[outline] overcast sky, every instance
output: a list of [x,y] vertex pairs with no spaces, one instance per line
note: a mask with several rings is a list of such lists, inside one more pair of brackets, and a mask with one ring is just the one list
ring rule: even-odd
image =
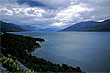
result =
[[110,18],[110,0],[0,0],[0,20],[7,22],[13,23],[21,25],[32,25],[41,28],[64,28],[79,22],[84,21],[101,21]]

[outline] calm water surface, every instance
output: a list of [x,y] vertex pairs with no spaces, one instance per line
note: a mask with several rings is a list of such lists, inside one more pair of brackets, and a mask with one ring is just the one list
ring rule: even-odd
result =
[[67,64],[71,66],[75,67],[79,66],[83,71],[90,72],[110,72],[110,32],[13,32],[16,34],[21,34],[27,36],[37,37],[44,38],[46,41],[42,43],[41,44],[42,47],[32,53],[33,55],[38,57],[40,58],[44,58],[46,60],[50,61],[54,63],[61,64]]

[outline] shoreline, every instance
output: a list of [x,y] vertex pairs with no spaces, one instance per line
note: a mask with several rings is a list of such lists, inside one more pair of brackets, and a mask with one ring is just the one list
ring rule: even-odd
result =
[[[37,58],[36,56],[32,56],[31,51],[37,50],[38,49],[40,44],[35,42],[37,41],[35,40],[39,40],[39,39],[28,36],[18,35],[13,34],[5,33],[1,36],[2,38],[1,47],[4,47],[0,49],[2,49],[2,52],[3,56],[10,57],[7,55],[9,55],[16,58],[17,60],[18,61],[23,64],[23,65],[29,69],[31,69],[38,72],[49,72],[47,71],[52,72],[79,72],[83,73],[79,67],[74,68],[74,67],[66,65],[67,64],[62,64],[61,66],[58,64],[53,64],[52,62],[44,60],[43,58]],[[36,50],[34,46],[38,47],[36,48]],[[14,70],[9,70],[12,71]]]

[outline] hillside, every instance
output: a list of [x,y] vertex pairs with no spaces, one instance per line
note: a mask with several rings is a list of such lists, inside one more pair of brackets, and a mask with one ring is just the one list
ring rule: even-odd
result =
[[102,22],[89,21],[77,23],[71,26],[61,30],[59,31],[110,31],[110,19],[106,20]]
[[0,30],[1,28],[0,32],[13,32],[17,31],[15,32],[20,31],[24,31],[24,29],[22,29],[19,25],[11,24],[13,23],[8,23],[0,21]]
[[[35,50],[36,48],[40,48],[41,47],[39,43],[38,44],[39,40],[41,42],[45,41],[44,39],[40,38],[35,38],[28,36],[18,35],[6,33],[2,33],[4,34],[1,34],[1,45],[0,50],[1,48],[1,54],[2,56],[0,57],[0,61],[3,67],[7,69],[8,71],[14,73],[12,72],[27,73],[36,73],[34,72],[43,73],[56,73],[61,72],[61,73],[63,72],[68,73],[66,72],[75,73],[73,72],[77,73],[75,72],[83,73],[79,67],[75,67],[77,68],[70,66],[69,66],[65,64],[60,65],[58,64],[53,64],[52,62],[48,61],[45,60],[41,58],[37,58],[36,56],[32,56],[31,52]],[[31,70],[32,72],[29,71],[29,72],[26,71]],[[21,66],[22,65],[24,66]]]

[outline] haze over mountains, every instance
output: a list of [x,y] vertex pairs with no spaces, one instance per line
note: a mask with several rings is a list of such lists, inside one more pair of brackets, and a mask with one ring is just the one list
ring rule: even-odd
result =
[[0,28],[1,30],[0,31],[3,32],[13,32],[26,31],[57,31],[61,29],[58,28],[47,28],[43,29],[35,27],[36,26],[26,25],[17,25],[12,23],[8,23],[6,22],[0,21]]
[[106,20],[102,22],[89,21],[77,23],[71,26],[61,30],[58,28],[47,28],[43,29],[34,27],[35,26],[27,25],[17,25],[10,23],[8,23],[0,21],[0,26],[1,32],[11,32],[26,31],[60,31],[58,30],[63,31],[110,31],[110,19]]
[[21,25],[20,27],[25,30],[28,31],[58,31],[62,29],[56,28],[39,28],[34,26],[28,25]]
[[106,20],[102,22],[89,21],[77,23],[71,26],[61,30],[59,31],[110,31],[110,19]]

